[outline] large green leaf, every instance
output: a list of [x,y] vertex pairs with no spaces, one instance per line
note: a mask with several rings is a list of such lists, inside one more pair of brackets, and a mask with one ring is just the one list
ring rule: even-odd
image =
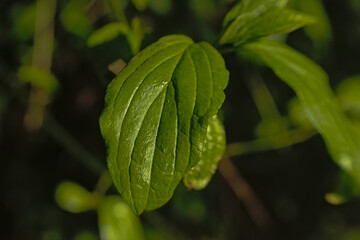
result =
[[261,62],[271,68],[277,76],[293,88],[297,95],[303,107],[308,118],[324,139],[327,145],[329,151],[334,160],[352,179],[354,184],[358,187],[360,186],[360,134],[355,129],[340,109],[335,100],[334,95],[329,85],[327,75],[317,64],[298,52],[282,43],[263,39],[245,44],[240,47],[240,53],[244,56]]
[[185,175],[184,179],[184,183],[187,188],[190,189],[200,190],[206,187],[217,169],[218,163],[224,154],[226,147],[225,131],[222,124],[216,115],[211,118],[208,127],[207,132],[205,150],[202,159]]
[[289,32],[308,24],[315,22],[314,18],[303,13],[286,8],[282,8],[275,6],[267,8],[258,8],[250,12],[241,13],[225,30],[220,40],[220,44],[233,44],[237,45],[248,40],[271,35]]
[[99,226],[100,236],[102,240],[141,240],[145,239],[142,227],[139,218],[136,216],[134,214],[128,206],[120,197],[116,196],[109,196],[102,200],[98,208],[98,222]]
[[207,42],[195,43],[186,36],[174,35],[162,38],[137,54],[108,87],[106,98],[107,105],[100,119],[101,130],[108,147],[108,165],[116,187],[137,215],[146,210],[153,210],[165,204],[171,197],[176,187],[187,172],[198,163],[202,156],[204,148],[208,123],[210,118],[217,113],[225,98],[223,91],[228,81],[228,73],[221,55]]

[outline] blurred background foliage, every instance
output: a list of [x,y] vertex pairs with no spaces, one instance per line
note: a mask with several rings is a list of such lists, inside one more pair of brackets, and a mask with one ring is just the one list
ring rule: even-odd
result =
[[[140,218],[135,217],[118,196],[104,196],[117,194],[105,169],[106,150],[98,128],[98,119],[103,107],[106,86],[125,65],[134,54],[160,37],[170,34],[185,34],[197,41],[217,42],[223,19],[228,10],[236,3],[232,0],[38,0],[1,0],[0,5],[0,137],[1,234],[2,239],[80,240],[113,239],[322,239],[360,240],[360,202],[356,198],[344,204],[341,196],[328,193],[333,191],[340,179],[338,167],[332,162],[321,139],[312,129],[291,89],[277,79],[269,69],[258,69],[233,54],[226,54],[225,58],[230,74],[230,82],[226,92],[227,98],[222,112],[229,145],[228,151],[237,169],[269,213],[270,221],[266,227],[257,225],[241,198],[237,198],[229,184],[218,172],[203,191],[189,191],[181,184],[168,204],[156,211],[143,214]],[[341,1],[333,0],[289,0],[290,7],[317,17],[317,22],[287,35],[275,36],[318,62],[329,74],[332,87],[336,90],[339,103],[355,124],[360,124],[360,2],[356,0]]]

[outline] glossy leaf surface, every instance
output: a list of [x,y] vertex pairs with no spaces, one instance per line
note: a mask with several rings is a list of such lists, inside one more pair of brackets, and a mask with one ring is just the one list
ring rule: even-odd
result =
[[205,150],[202,159],[185,175],[184,179],[184,183],[187,188],[190,189],[200,190],[206,187],[210,181],[212,177],[216,171],[218,164],[224,154],[226,147],[225,131],[222,124],[216,115],[211,118],[208,126],[206,139]]
[[334,160],[344,171],[350,175],[354,184],[358,187],[360,186],[360,135],[353,127],[349,120],[342,112],[337,104],[333,93],[328,82],[328,77],[324,71],[315,63],[300,53],[282,43],[263,39],[241,45],[240,52],[242,55],[255,60],[264,64],[271,68],[278,77],[294,89],[301,103],[308,118],[324,139],[327,145],[328,149]]
[[134,214],[128,206],[120,197],[116,196],[109,196],[102,200],[98,208],[98,222],[101,240],[141,240],[145,239],[142,227],[139,218],[136,216]]
[[160,39],[136,55],[109,86],[106,95],[106,101],[107,105],[100,119],[101,130],[108,147],[108,165],[115,184],[119,192],[136,214],[140,214],[145,210],[153,210],[165,204],[171,197],[176,187],[187,172],[198,163],[203,154],[209,118],[215,115],[225,99],[223,91],[228,81],[228,73],[221,55],[209,44],[204,42],[194,44],[188,37],[177,35],[172,35]]
[[[283,4],[283,1],[270,1],[260,4],[261,1],[254,1],[254,3],[248,3],[245,5],[247,1],[241,1],[245,3],[240,4],[233,9],[239,8],[239,10],[233,12],[231,11],[224,21],[225,30],[220,40],[220,44],[239,44],[248,40],[271,35],[284,33],[292,31],[309,23],[312,23],[316,20],[312,17],[300,12],[286,8],[282,8]],[[233,17],[233,21],[230,20],[234,14],[238,14]]]

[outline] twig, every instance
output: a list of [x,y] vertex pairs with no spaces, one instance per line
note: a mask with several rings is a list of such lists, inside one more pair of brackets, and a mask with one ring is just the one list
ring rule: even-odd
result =
[[268,137],[260,138],[256,140],[246,142],[232,143],[227,146],[227,156],[231,157],[248,154],[250,153],[259,152],[278,149],[284,148],[307,140],[312,137],[317,133],[312,130],[296,129],[281,133],[277,135],[273,135],[272,137]]
[[273,225],[273,221],[266,209],[260,201],[251,187],[247,182],[237,170],[235,166],[232,162],[228,157],[224,157],[220,162],[218,167],[220,173],[229,185],[235,194],[244,205],[253,221],[260,229],[265,230]]
[[94,156],[90,153],[60,124],[49,114],[47,114],[43,127],[45,131],[49,133],[52,138],[56,141],[70,154],[77,160],[81,162],[81,163],[95,174],[100,175],[104,172],[105,168],[101,161]]

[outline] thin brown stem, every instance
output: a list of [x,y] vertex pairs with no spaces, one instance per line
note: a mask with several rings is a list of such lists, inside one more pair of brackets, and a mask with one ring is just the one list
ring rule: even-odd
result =
[[256,194],[246,180],[237,170],[235,166],[232,162],[228,157],[224,157],[219,164],[219,171],[232,190],[238,198],[244,205],[254,223],[261,229],[264,230],[268,229],[273,225],[273,221],[270,215],[267,210],[256,195]]

